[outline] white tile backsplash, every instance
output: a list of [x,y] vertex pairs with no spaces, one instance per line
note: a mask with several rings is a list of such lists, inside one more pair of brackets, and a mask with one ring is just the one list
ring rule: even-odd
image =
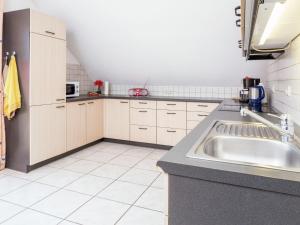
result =
[[[190,86],[157,86],[151,85],[146,87],[152,96],[164,96],[173,97],[171,96],[180,97],[205,97],[226,98],[238,98],[241,87],[212,87]],[[128,89],[136,87],[143,87],[143,85],[133,85],[111,84],[110,90],[111,94],[120,95],[128,95]]]
[[[266,86],[269,95],[271,99],[271,103],[273,107],[284,113],[289,113],[297,124],[300,125],[300,38],[298,38],[292,45],[290,49],[284,54],[276,60],[271,62],[268,67],[268,75],[266,81]],[[287,92],[288,88],[290,88],[291,92],[289,95]]]

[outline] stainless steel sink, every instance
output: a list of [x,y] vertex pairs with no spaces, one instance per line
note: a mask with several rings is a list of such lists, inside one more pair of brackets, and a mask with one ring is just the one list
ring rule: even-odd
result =
[[298,144],[291,142],[287,143],[281,142],[281,135],[276,131],[260,123],[247,123],[224,121],[215,121],[210,127],[201,139],[202,141],[195,146],[187,155],[188,157],[206,160],[210,160],[222,162],[256,166],[277,169],[300,172],[300,150]]

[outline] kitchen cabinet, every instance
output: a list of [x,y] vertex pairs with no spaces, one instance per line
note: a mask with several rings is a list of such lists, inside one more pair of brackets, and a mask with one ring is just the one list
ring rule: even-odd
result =
[[181,140],[186,136],[186,130],[184,129],[165,128],[164,128],[157,127],[157,144],[170,146],[174,146]]
[[124,140],[129,140],[130,134],[130,125],[129,118],[130,120],[129,109],[129,100],[111,99],[105,99],[104,102],[104,137],[108,138]]
[[66,29],[64,23],[63,23],[55,18],[39,12],[31,10],[30,13],[31,20],[30,23],[30,31],[31,33],[35,33],[50,37],[59,39],[66,40]]
[[87,126],[86,115],[86,102],[76,102],[72,103],[68,103],[67,106],[67,150],[69,151],[84,145],[87,143],[87,134],[86,130]]
[[87,143],[90,143],[102,138],[103,138],[103,100],[95,100],[91,101],[87,101],[86,108],[86,128],[87,132],[86,136],[87,140]]
[[190,102],[188,102],[187,105],[187,135],[192,130],[203,120],[213,111],[220,105],[217,103]]
[[103,138],[103,107],[102,100],[93,100],[89,101],[84,101],[67,103],[67,150],[69,151],[78,148],[87,144]]
[[65,26],[55,18],[36,12],[31,9],[4,12],[3,25],[3,52],[16,53],[17,58],[19,83],[22,94],[22,108],[17,111],[14,119],[6,122],[7,152],[6,164],[8,168],[25,172],[41,164],[36,165],[66,152],[66,102],[66,38]]
[[177,111],[161,110],[157,110],[157,125],[158,127],[167,128],[171,128],[186,129],[186,111]]
[[156,144],[156,132],[157,120],[156,101],[145,101],[131,100],[130,103],[130,140],[135,142],[139,142]]
[[30,166],[66,152],[66,104],[64,103],[62,104],[58,104],[39,106],[34,106],[30,107]]
[[156,144],[156,127],[145,126],[141,125],[130,125],[130,140],[136,142],[149,143]]
[[31,32],[30,37],[30,101],[30,105],[36,105],[53,104],[66,101],[66,85],[65,87],[66,79],[66,41],[37,34]]

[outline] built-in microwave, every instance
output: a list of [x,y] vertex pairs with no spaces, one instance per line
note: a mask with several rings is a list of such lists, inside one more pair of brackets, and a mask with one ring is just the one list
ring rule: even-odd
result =
[[78,97],[80,92],[79,89],[79,85],[81,84],[77,81],[73,81],[71,82],[67,82],[66,85],[66,95],[67,99],[69,97]]

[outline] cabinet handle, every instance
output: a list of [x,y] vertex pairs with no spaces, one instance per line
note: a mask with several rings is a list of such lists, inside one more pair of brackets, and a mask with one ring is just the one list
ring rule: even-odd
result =
[[205,117],[209,115],[199,114],[197,115],[200,117]]
[[55,32],[50,31],[46,30],[45,33],[53,35],[55,35]]
[[65,106],[59,106],[55,107],[59,109],[60,108],[65,108]]
[[139,104],[144,104],[144,105],[149,103],[145,102],[139,102]]
[[176,115],[176,113],[167,113],[167,115]]
[[82,103],[77,105],[82,106],[86,104],[84,103]]
[[126,101],[120,101],[120,103],[125,104],[129,103]]
[[88,102],[88,104],[94,104],[94,102]]
[[65,101],[65,99],[56,99],[56,101]]
[[139,128],[137,129],[143,130],[147,130],[149,128]]
[[149,111],[145,110],[140,110],[139,112],[143,113],[147,113]]
[[200,105],[202,104],[198,105],[198,107],[208,107],[208,105]]
[[176,106],[178,104],[171,103],[173,104],[170,103],[166,105],[169,106]]
[[168,133],[176,133],[176,131],[167,130]]

